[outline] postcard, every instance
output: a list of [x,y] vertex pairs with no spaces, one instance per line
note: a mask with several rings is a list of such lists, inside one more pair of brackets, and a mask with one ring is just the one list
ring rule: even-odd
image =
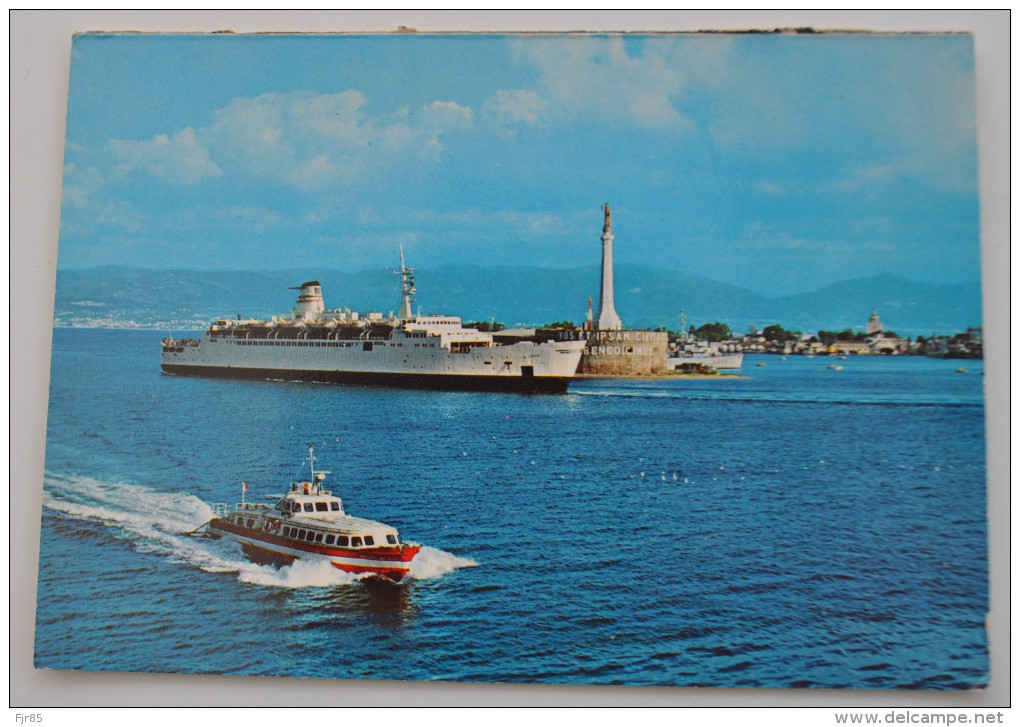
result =
[[36,669],[474,684],[957,691],[989,684],[989,591],[982,290],[973,36],[964,33],[900,34],[785,31],[732,33],[246,34],[81,33],[72,41],[34,645]]

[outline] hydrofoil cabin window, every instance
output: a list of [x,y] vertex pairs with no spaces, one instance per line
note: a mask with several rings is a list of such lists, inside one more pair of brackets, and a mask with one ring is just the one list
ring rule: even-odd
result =
[[333,502],[330,502],[330,510],[333,511],[338,511],[340,510],[339,503],[335,501],[331,501]]
[[364,543],[366,546],[370,546],[374,545],[374,540],[373,536],[368,535],[364,537]]
[[335,544],[335,536],[332,534],[327,534],[325,540],[326,544],[331,545]]
[[357,536],[351,537],[351,547],[362,547],[362,538]]
[[342,535],[337,536],[337,545],[342,546],[348,546],[348,536]]
[[304,503],[304,511],[307,512],[313,512],[314,508],[312,503]]
[[392,545],[396,545],[397,541],[396,537],[392,534],[389,534],[386,536],[388,544]]
[[328,503],[319,501],[315,503],[315,507],[316,511],[323,512],[328,512]]

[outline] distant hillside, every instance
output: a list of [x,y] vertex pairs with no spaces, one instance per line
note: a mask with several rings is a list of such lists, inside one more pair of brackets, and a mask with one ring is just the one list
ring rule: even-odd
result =
[[[627,327],[680,329],[682,309],[690,326],[716,321],[727,322],[736,333],[778,322],[788,329],[809,332],[863,327],[872,308],[877,309],[887,328],[908,336],[956,332],[981,323],[980,285],[935,286],[886,275],[829,284],[815,292],[771,299],[738,286],[653,267],[618,265],[615,276],[616,308]],[[336,271],[288,270],[276,272],[221,272],[163,271],[108,267],[57,272],[56,326],[159,328],[181,330],[204,328],[212,318],[223,316],[267,317],[291,311],[297,292],[287,289],[312,279],[321,281],[327,307],[388,313],[399,306],[399,278],[393,270],[374,270],[350,273]],[[597,311],[599,287],[598,266],[570,269],[519,267],[502,268],[451,266],[417,271],[417,308],[426,313],[441,312],[472,320],[497,320],[509,326],[538,325],[564,320],[582,323],[590,296]]]

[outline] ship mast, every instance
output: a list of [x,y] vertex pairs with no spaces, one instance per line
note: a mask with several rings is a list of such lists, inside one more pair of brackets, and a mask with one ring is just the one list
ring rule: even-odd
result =
[[401,292],[402,296],[401,303],[398,315],[399,319],[405,321],[413,318],[412,305],[414,295],[416,291],[414,285],[414,269],[409,268],[405,265],[403,249],[400,245],[401,270],[400,268],[401,282]]
[[315,468],[315,463],[316,459],[313,454],[314,448],[314,444],[309,444],[308,450],[309,454],[310,472],[311,476],[310,480],[313,488],[312,494],[320,494],[322,490],[321,485],[326,475],[331,473],[327,471],[317,471]]

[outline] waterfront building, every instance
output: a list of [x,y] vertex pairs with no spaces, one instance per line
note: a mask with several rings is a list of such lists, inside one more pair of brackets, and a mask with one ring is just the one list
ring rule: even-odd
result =
[[983,335],[981,327],[972,327],[967,329],[966,333],[957,334],[953,337],[945,336],[932,337],[926,340],[924,346],[924,351],[927,356],[938,358],[955,358],[978,359],[983,358]]

